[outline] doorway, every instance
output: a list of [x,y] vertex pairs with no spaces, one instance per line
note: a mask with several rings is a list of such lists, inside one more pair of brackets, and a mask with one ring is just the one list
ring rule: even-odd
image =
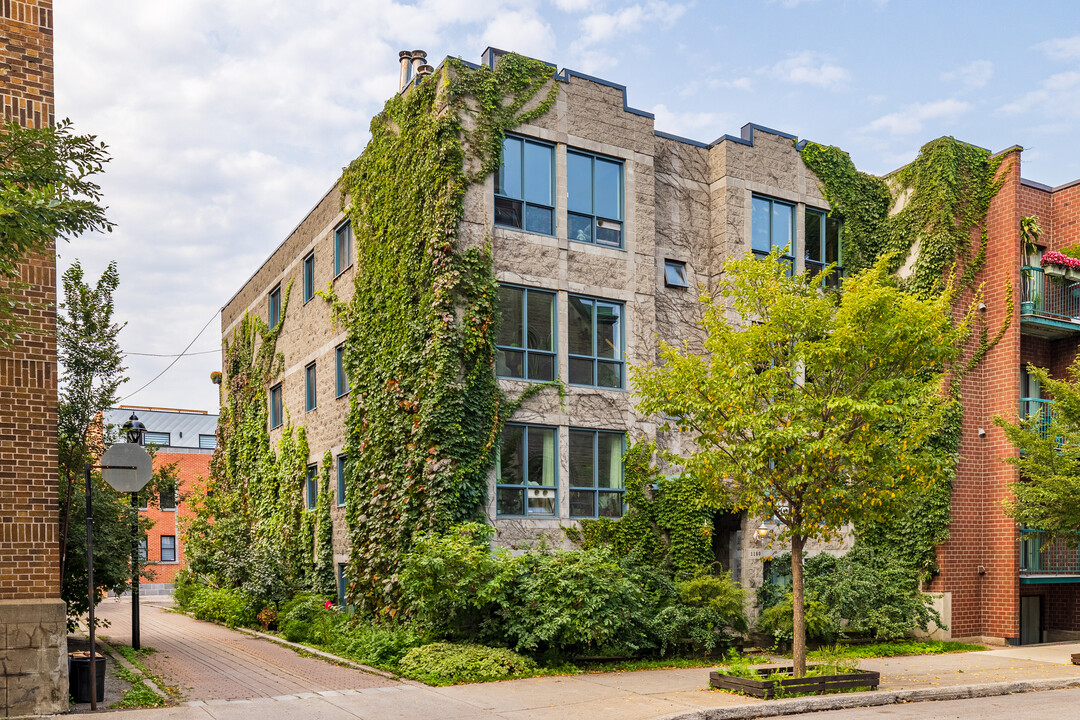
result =
[[1042,597],[1038,595],[1020,596],[1020,645],[1038,644],[1042,641]]

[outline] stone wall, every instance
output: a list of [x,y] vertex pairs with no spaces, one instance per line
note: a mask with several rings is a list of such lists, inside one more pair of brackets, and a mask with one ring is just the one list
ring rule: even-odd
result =
[[66,710],[68,696],[66,605],[60,598],[43,598],[31,603],[19,600],[0,600],[0,665],[3,671],[0,675],[0,710],[4,717],[43,714]]

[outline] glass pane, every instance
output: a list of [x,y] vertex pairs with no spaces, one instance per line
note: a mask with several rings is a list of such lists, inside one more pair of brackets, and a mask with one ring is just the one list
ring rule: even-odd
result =
[[598,361],[597,366],[597,385],[601,387],[618,388],[622,388],[622,363],[618,363]]
[[593,373],[594,361],[592,360],[576,358],[571,357],[569,360],[569,382],[573,384],[588,385],[594,385]]
[[501,320],[497,335],[497,345],[517,348],[523,346],[523,296],[525,291],[519,288],[500,286],[499,291],[499,308]]
[[595,487],[594,470],[594,440],[596,433],[589,431],[569,430],[569,455],[570,487]]
[[771,249],[769,224],[770,216],[770,202],[766,199],[754,197],[752,201],[752,250],[767,252]]
[[555,378],[555,356],[551,355],[536,353],[529,353],[527,361],[528,379],[542,381],[553,381]]
[[497,462],[497,484],[524,484],[523,466],[522,462],[524,454],[524,428],[520,426],[506,425],[504,429]]
[[772,205],[772,246],[781,248],[783,255],[791,255],[794,249],[793,216],[794,207],[774,201]]
[[526,207],[525,230],[532,232],[549,235],[553,234],[553,209],[539,206],[529,205]]
[[574,153],[567,152],[567,206],[569,211],[589,214],[593,213],[592,194],[592,158]]
[[597,467],[598,487],[602,488],[623,489],[623,468],[622,464],[623,442],[623,435],[614,433],[597,433]]
[[572,296],[569,299],[569,307],[568,316],[569,320],[568,337],[570,354],[593,356],[593,302]]
[[597,330],[596,353],[597,357],[613,359],[621,359],[622,343],[621,312],[621,306],[608,303],[596,302],[596,324]]
[[497,375],[502,377],[523,378],[524,354],[522,351],[509,351],[501,349],[497,351]]
[[175,489],[163,490],[159,493],[159,507],[162,509],[175,509],[176,505],[176,500]]
[[685,264],[672,261],[665,261],[665,285],[673,287],[688,287],[688,282],[686,278],[686,273]]
[[528,335],[528,348],[549,351],[553,351],[554,312],[554,294],[542,292],[528,292],[527,297]]
[[805,229],[805,260],[814,261],[820,262],[822,259],[822,224],[823,214],[809,210],[805,213],[804,231]]
[[586,217],[572,214],[568,214],[568,238],[573,241],[591,243],[592,241],[592,233],[593,221],[592,217]]
[[531,488],[527,491],[528,499],[528,514],[533,515],[555,515],[556,489],[535,489]]
[[596,495],[595,491],[570,490],[570,515],[576,517],[588,517],[595,516],[594,500]]
[[825,250],[825,262],[830,263],[841,263],[841,245],[840,241],[841,227],[842,223],[838,218],[830,217],[826,219]]
[[597,220],[596,243],[614,247],[621,247],[621,233],[622,225],[618,222],[607,220]]
[[599,510],[598,515],[601,517],[618,518],[622,516],[623,498],[623,493],[600,493],[598,498],[599,502]]
[[497,197],[495,199],[495,224],[498,225],[522,229],[522,205],[521,201]]
[[526,142],[524,148],[525,176],[524,198],[527,202],[550,206],[554,204],[552,197],[552,187],[553,147]]
[[528,429],[528,474],[527,478],[530,485],[535,485],[551,487],[555,486],[555,469],[557,461],[555,450],[556,439],[556,432],[554,428],[541,428],[533,427]]
[[622,203],[622,166],[618,163],[596,158],[594,166],[596,175],[594,189],[595,214],[601,217],[616,220],[622,220],[621,207]]
[[304,262],[304,297],[305,301],[309,300],[313,297],[314,291],[314,256],[308,256]]
[[521,179],[522,171],[521,165],[522,149],[522,140],[508,137],[503,140],[503,151],[500,166],[496,174],[496,194],[519,199],[522,197]]
[[524,496],[524,490],[520,489],[497,488],[497,514],[502,515],[525,515]]

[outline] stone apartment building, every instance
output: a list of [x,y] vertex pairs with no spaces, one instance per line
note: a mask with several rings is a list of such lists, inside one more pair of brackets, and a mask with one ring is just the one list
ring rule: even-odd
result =
[[[27,285],[22,296],[34,306],[24,317],[31,328],[10,346],[0,349],[0,509],[0,647],[0,717],[65,711],[67,707],[66,604],[60,599],[57,453],[56,270],[55,254],[51,251],[20,264],[20,277]],[[53,13],[51,0],[4,0],[0,10],[0,118],[30,127],[42,127],[54,123],[53,66]]]

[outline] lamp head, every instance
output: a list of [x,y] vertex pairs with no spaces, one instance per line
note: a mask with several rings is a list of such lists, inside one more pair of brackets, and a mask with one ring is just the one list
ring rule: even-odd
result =
[[137,415],[133,412],[127,422],[125,423],[124,428],[128,442],[142,445],[146,428],[144,424],[138,419]]

